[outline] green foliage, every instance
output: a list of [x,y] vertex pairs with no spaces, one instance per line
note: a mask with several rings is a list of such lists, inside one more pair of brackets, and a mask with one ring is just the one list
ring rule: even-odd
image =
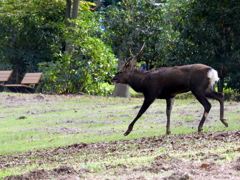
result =
[[43,82],[42,88],[43,92],[54,93],[76,93],[80,91],[90,94],[102,95],[106,95],[110,93],[104,88],[100,86],[102,82],[109,82],[112,75],[112,70],[116,62],[114,56],[111,52],[111,49],[104,44],[100,39],[96,37],[101,31],[99,22],[93,16],[94,14],[90,12],[80,12],[81,14],[79,19],[71,21],[75,24],[74,28],[70,29],[69,31],[65,31],[64,36],[69,41],[74,45],[74,52],[70,56],[67,52],[61,53],[60,48],[57,44],[52,46],[55,52],[56,61],[40,63],[39,65],[41,71],[45,72],[45,76]]
[[[183,0],[179,1],[173,0],[158,0],[154,1],[142,0],[116,0],[112,1],[106,0],[101,4],[103,12],[97,13],[90,12],[90,6],[96,7],[94,3],[80,1],[79,8],[79,19],[71,23],[75,24],[67,29],[65,16],[66,0],[56,0],[52,1],[46,0],[39,1],[25,0],[5,0],[0,2],[0,69],[14,69],[12,82],[20,82],[22,76],[27,72],[35,72],[40,70],[47,74],[43,78],[42,92],[61,93],[66,93],[82,91],[93,94],[108,94],[101,84],[108,81],[113,73],[112,69],[115,64],[115,60],[111,52],[111,48],[121,62],[129,57],[129,48],[136,55],[144,42],[147,43],[139,63],[145,62],[148,69],[164,66],[170,66],[194,63],[205,63],[217,69],[221,80],[217,87],[221,91],[225,88],[231,88],[235,91],[239,91],[240,87],[239,79],[240,59],[240,28],[239,24],[240,8],[240,1],[232,0],[209,1],[205,0]],[[68,50],[68,45],[73,45],[74,52],[68,51],[69,55],[63,51]],[[106,27],[104,31],[100,30],[102,26]],[[104,21],[99,22],[100,16]],[[37,65],[41,63],[41,70]],[[112,47],[105,46],[104,42]],[[99,1],[91,0],[97,3]]]
[[27,72],[35,72],[39,69],[37,65],[39,62],[48,61],[52,59],[51,44],[59,41],[59,36],[61,36],[61,32],[59,28],[58,23],[64,22],[64,16],[61,15],[64,14],[64,6],[62,3],[54,2],[50,2],[46,0],[40,2],[36,1],[25,0],[24,3],[18,0],[14,1],[7,0],[3,1],[0,7],[0,32],[1,30],[0,39],[0,54],[1,60],[0,67],[4,68],[5,64],[7,64],[13,69],[16,76],[16,80],[18,81],[19,75],[22,75]]
[[131,49],[134,55],[139,51],[144,42],[146,42],[146,46],[143,53],[141,57],[141,61],[146,62],[148,70],[157,64],[161,64],[161,62],[164,58],[164,42],[166,37],[162,33],[164,28],[162,6],[157,6],[145,0],[140,1],[136,0],[124,0],[119,4],[120,8],[113,6],[109,7],[106,12],[106,17],[103,22],[105,29],[106,37],[105,41],[109,43],[113,47],[115,54],[117,54],[120,59],[127,59],[129,56],[129,49]]
[[[170,49],[169,56],[170,61],[167,63],[170,65],[194,63],[202,63],[210,65],[217,69],[220,77],[220,82],[218,85],[219,90],[222,91],[224,86],[224,81],[229,80],[228,86],[235,84],[230,81],[236,81],[234,76],[228,77],[230,73],[236,74],[236,69],[238,69],[240,64],[240,49],[239,51],[240,43],[240,37],[239,33],[240,29],[239,25],[240,7],[240,1],[231,0],[227,1],[223,0],[219,1],[214,1],[202,0],[196,1],[193,0],[189,1],[183,1],[172,7],[174,11],[170,13],[174,30],[179,33],[177,40],[174,44],[172,49]],[[233,87],[237,89],[237,86]]]
[[[21,81],[20,75],[24,75],[27,72],[43,71],[44,75],[39,88],[42,92],[51,93],[74,93],[81,91],[92,94],[98,94],[105,95],[109,93],[106,89],[100,86],[101,82],[109,82],[109,78],[113,75],[111,70],[116,62],[110,48],[108,47],[98,38],[101,34],[101,30],[99,21],[90,10],[90,6],[95,4],[83,1],[79,5],[79,19],[72,21],[73,26],[66,27],[65,10],[65,5],[66,1],[61,0],[57,1],[52,1],[44,0],[40,2],[27,0],[23,3],[19,0],[15,1],[7,0],[0,4],[0,29],[2,33],[0,35],[0,54],[1,60],[0,65],[0,69],[13,69],[17,81]],[[70,44],[73,45],[74,52],[69,54],[65,52],[65,47]]]
[[[239,90],[231,88],[224,88],[223,94],[224,92],[224,99],[227,101],[231,101],[229,100],[234,101],[240,101],[240,97]],[[227,84],[226,87],[228,86]]]
[[91,10],[98,11],[105,11],[108,6],[117,6],[119,2],[123,1],[121,0],[105,0],[101,1],[97,0],[90,0],[88,1],[96,3],[96,7],[95,5],[94,8]]

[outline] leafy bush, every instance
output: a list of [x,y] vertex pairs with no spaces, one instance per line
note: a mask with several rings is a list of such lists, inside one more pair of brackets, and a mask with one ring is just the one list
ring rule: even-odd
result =
[[229,101],[230,100],[236,101],[240,101],[240,94],[235,90],[231,88],[225,88],[223,92],[224,92],[224,96],[225,100]]
[[101,87],[101,82],[109,82],[112,75],[112,70],[117,68],[113,65],[117,65],[116,60],[114,56],[111,51],[111,48],[107,46],[97,37],[101,32],[100,25],[98,19],[94,18],[93,13],[89,12],[85,12],[80,15],[80,19],[71,22],[74,23],[74,27],[65,31],[64,36],[67,41],[75,47],[71,55],[67,52],[61,53],[62,46],[58,44],[53,45],[52,49],[55,53],[56,60],[51,62],[45,62],[39,64],[41,71],[45,73],[43,80],[42,78],[43,83],[41,88],[44,93],[76,93],[80,91],[85,93],[99,95],[104,95],[109,94],[107,90]]

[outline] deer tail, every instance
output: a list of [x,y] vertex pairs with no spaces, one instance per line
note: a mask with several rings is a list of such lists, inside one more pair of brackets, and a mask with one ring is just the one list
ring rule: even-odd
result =
[[210,80],[210,84],[212,88],[214,84],[219,80],[218,73],[215,69],[211,68],[208,72],[208,77]]

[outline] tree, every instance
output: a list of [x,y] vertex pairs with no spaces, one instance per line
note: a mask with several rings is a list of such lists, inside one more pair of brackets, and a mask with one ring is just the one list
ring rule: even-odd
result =
[[[72,20],[76,19],[78,17],[78,13],[79,5],[80,0],[66,0],[66,28],[70,31],[72,32],[70,33],[74,33],[75,28],[75,24]],[[71,55],[74,50],[74,45],[70,42],[73,41],[69,38],[71,37],[67,37],[66,41],[65,50],[67,53]]]
[[[131,49],[133,53],[137,54],[141,48],[144,42],[147,44],[142,55],[138,62],[146,63],[147,69],[150,69],[162,63],[165,57],[164,54],[164,48],[163,43],[167,38],[162,32],[164,28],[162,6],[160,5],[156,5],[146,0],[124,0],[118,5],[121,7],[111,6],[107,9],[105,18],[103,22],[105,29],[106,36],[105,42],[108,42],[112,47],[119,60],[119,66],[123,65],[124,59],[129,59],[129,49]],[[126,90],[122,89],[118,90],[118,85],[114,88],[116,92],[122,92],[129,89],[123,86],[120,87]],[[120,95],[114,92],[114,95],[118,96]],[[129,94],[125,92],[124,94]]]
[[123,1],[121,0],[90,0],[88,1],[93,2],[97,4],[90,9],[93,11],[105,11],[108,6],[117,6],[119,2]]
[[[13,69],[18,84],[22,78],[20,77],[27,72],[33,72],[40,71],[44,72],[39,88],[44,92],[49,93],[75,93],[79,91],[83,91],[89,93],[103,95],[108,93],[105,89],[101,88],[101,83],[109,81],[115,60],[110,48],[103,43],[100,39],[101,29],[98,18],[96,18],[94,13],[89,10],[92,3],[85,2],[60,0],[53,1],[45,0],[40,1],[24,0],[26,1],[18,0],[14,1],[10,0],[0,1],[0,58],[1,56],[0,67]],[[81,18],[76,18],[79,14]],[[66,21],[66,16],[70,18]]]
[[0,8],[0,54],[1,60],[0,65],[3,69],[7,68],[15,70],[14,71],[12,82],[19,83],[22,78],[21,77],[27,72],[34,72],[38,71],[38,63],[45,61],[49,61],[53,58],[53,53],[51,50],[51,45],[55,42],[59,42],[59,38],[62,32],[59,28],[58,23],[64,22],[64,18],[61,18],[60,14],[64,13],[64,7],[61,3],[57,2],[50,2],[47,0],[42,0],[40,4],[38,1],[25,0],[24,3],[20,0],[13,1],[9,0],[4,0],[6,1],[1,1]]
[[226,81],[228,86],[240,89],[239,83],[235,85],[236,79],[234,78],[239,78],[239,73],[236,73],[236,69],[240,69],[240,32],[239,20],[240,14],[240,1],[231,0],[227,1],[223,0],[218,1],[198,0],[199,1],[192,0],[190,1],[182,1],[171,15],[174,19],[172,22],[174,29],[179,32],[179,37],[178,42],[176,42],[171,51],[170,59],[172,64],[203,63],[208,64],[217,69],[220,78],[220,82],[218,85],[218,90],[222,93]]
[[99,85],[103,82],[108,82],[111,76],[111,72],[115,62],[114,54],[111,53],[111,49],[102,42],[98,36],[101,31],[101,27],[98,18],[95,18],[95,14],[89,10],[90,8],[88,3],[83,4],[79,3],[80,7],[78,13],[79,18],[71,19],[67,19],[68,26],[63,26],[64,31],[63,36],[66,41],[67,46],[69,46],[66,51],[61,51],[63,45],[59,44],[52,44],[55,53],[54,55],[56,59],[53,61],[39,64],[41,70],[45,72],[45,76],[42,78],[45,83],[41,85],[44,92],[53,93],[76,93],[80,91],[90,94],[105,95],[109,94]]

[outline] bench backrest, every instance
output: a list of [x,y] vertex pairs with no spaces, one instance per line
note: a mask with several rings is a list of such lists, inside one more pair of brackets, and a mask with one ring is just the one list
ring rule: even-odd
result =
[[11,70],[7,71],[0,71],[0,82],[4,82],[8,81],[13,71]]
[[21,82],[21,84],[38,84],[40,80],[43,73],[26,73],[24,77]]

